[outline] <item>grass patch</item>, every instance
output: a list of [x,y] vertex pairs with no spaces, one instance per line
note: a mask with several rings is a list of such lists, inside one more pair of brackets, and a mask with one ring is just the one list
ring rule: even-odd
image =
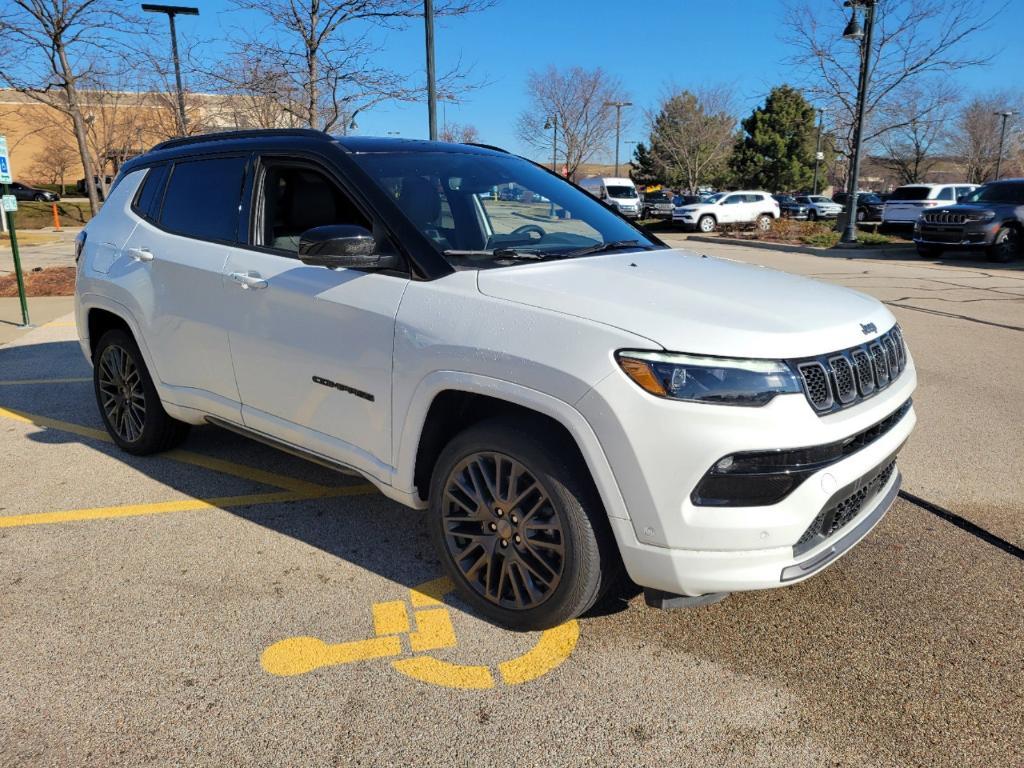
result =
[[[53,226],[52,203],[34,202],[19,202],[18,209],[15,215],[15,222],[17,229],[37,229]],[[73,202],[61,201],[56,203],[62,226],[81,226],[88,222],[91,216],[88,202]]]
[[[743,227],[736,225],[721,227],[722,235],[742,239],[825,248],[835,247],[841,239],[841,233],[836,231],[834,222],[810,221],[800,221],[788,219],[774,220],[771,227],[767,232],[753,229],[748,225]],[[858,244],[862,247],[874,247],[901,241],[897,238],[858,228]]]

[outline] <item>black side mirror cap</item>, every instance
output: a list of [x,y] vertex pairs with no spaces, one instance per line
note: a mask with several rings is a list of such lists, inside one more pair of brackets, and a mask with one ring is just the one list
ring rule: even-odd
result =
[[333,268],[377,269],[389,269],[399,266],[399,257],[395,255],[377,253],[376,241],[373,236],[366,228],[356,225],[327,225],[306,230],[300,237],[298,257],[306,265]]

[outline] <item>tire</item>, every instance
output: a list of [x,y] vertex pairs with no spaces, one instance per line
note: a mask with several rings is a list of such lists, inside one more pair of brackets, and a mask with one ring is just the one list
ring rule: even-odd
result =
[[815,209],[811,209],[808,214],[808,221],[814,222],[818,220],[818,215]]
[[125,330],[115,329],[105,333],[97,344],[93,357],[93,378],[96,401],[106,429],[119,448],[134,455],[147,455],[167,450],[179,444],[188,433],[189,425],[170,417],[163,407],[135,340]]
[[1012,227],[1003,227],[998,232],[987,252],[988,259],[993,262],[1000,263],[1007,263],[1020,254],[1021,244],[1020,230]]
[[866,212],[862,209],[858,209],[855,218],[858,223],[862,223],[866,220],[867,216]]
[[762,232],[766,232],[770,230],[773,222],[773,216],[766,214],[760,214],[755,221],[755,227]]
[[46,196],[42,194],[36,194],[33,198],[34,201],[39,202],[46,202]]
[[468,604],[495,623],[513,630],[540,630],[557,626],[586,612],[614,582],[621,564],[604,510],[584,464],[571,451],[559,450],[542,428],[505,419],[491,419],[474,425],[452,439],[438,458],[431,479],[429,509],[431,535],[445,571]]
[[710,215],[704,215],[699,218],[697,225],[698,230],[703,233],[710,233],[715,231],[717,224],[715,218]]
[[942,257],[943,250],[934,246],[917,244],[917,250],[918,256],[922,258],[931,259]]

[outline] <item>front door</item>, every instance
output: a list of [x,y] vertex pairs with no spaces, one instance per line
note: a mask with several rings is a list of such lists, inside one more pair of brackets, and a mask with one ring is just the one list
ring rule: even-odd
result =
[[265,158],[258,164],[253,189],[253,213],[249,247],[233,248],[226,265],[226,296],[231,354],[241,400],[244,425],[353,467],[386,481],[391,465],[391,384],[395,318],[408,281],[408,275],[308,266],[296,258],[301,232],[326,224],[357,224],[373,230],[371,219],[359,210],[325,170],[311,164]]
[[717,219],[721,223],[733,223],[740,220],[743,212],[745,196],[741,194],[731,194],[726,197],[719,206],[720,212]]

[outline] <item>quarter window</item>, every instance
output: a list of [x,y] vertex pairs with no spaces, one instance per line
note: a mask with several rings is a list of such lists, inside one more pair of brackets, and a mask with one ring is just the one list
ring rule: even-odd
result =
[[152,221],[157,219],[168,170],[167,164],[160,164],[149,168],[137,194],[133,208],[141,216]]
[[160,225],[175,233],[195,238],[228,242],[236,242],[239,217],[239,207],[246,163],[246,157],[222,157],[206,159],[176,162],[172,169],[160,217]]
[[941,200],[954,200],[954,187],[943,187],[940,191],[936,198],[936,199]]

